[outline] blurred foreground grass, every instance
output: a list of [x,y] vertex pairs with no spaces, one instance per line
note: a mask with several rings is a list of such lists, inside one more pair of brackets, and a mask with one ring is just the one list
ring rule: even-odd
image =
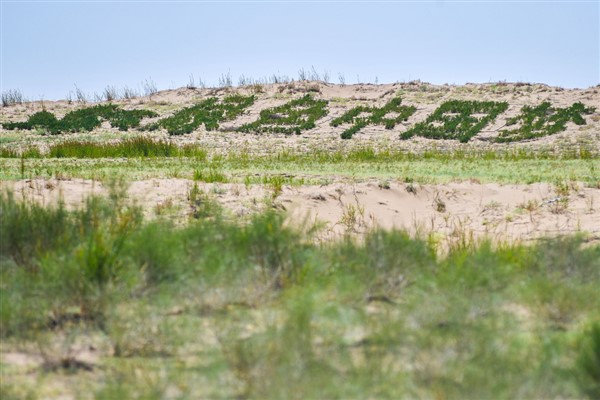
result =
[[282,214],[269,210],[243,221],[227,219],[208,198],[197,198],[198,218],[179,226],[165,220],[144,221],[140,210],[124,200],[124,186],[114,182],[108,198],[90,198],[82,209],[68,212],[62,206],[46,207],[14,199],[10,194],[0,194],[0,334],[1,398],[183,398],[443,398],[598,398],[600,394],[600,245],[583,245],[584,236],[543,240],[532,246],[515,245],[465,244],[440,257],[432,239],[409,237],[405,232],[374,230],[360,241],[349,237],[338,242],[318,243],[310,236],[318,227],[289,225]]

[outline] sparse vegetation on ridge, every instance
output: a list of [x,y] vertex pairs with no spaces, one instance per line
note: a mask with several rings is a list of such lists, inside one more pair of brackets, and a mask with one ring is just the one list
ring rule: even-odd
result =
[[289,102],[281,106],[260,111],[260,118],[254,122],[241,126],[237,131],[256,133],[272,133],[299,134],[303,131],[311,129],[315,127],[315,122],[329,113],[326,108],[327,100],[316,100],[310,94],[303,97]]
[[143,127],[144,130],[155,130],[159,128],[165,128],[170,135],[179,135],[191,133],[203,124],[208,131],[218,129],[221,122],[233,119],[238,116],[247,108],[253,104],[255,100],[255,96],[251,96],[232,95],[226,97],[221,101],[215,97],[208,98],[195,105],[178,111],[172,116],[162,119],[155,123]]
[[585,118],[581,115],[591,114],[595,111],[595,107],[585,107],[582,103],[578,102],[567,108],[558,108],[552,107],[550,102],[545,102],[537,106],[533,107],[527,105],[522,108],[520,114],[512,118],[507,121],[507,126],[511,126],[519,123],[522,125],[516,129],[506,129],[501,131],[499,135],[494,140],[499,143],[505,143],[533,139],[551,135],[564,131],[568,122],[572,122],[578,125],[586,125]]
[[[382,107],[374,107],[362,106],[356,107],[348,111],[340,117],[333,120],[330,125],[334,127],[344,124],[352,124],[352,126],[345,130],[341,135],[341,139],[349,139],[367,125],[384,125],[386,129],[393,129],[399,123],[408,119],[416,111],[416,107],[412,106],[401,106],[402,98],[395,98]],[[398,114],[394,116],[385,118],[391,113]],[[360,116],[364,113],[368,114],[368,116]]]
[[[508,107],[508,103],[504,102],[451,100],[443,103],[423,122],[417,124],[412,128],[401,134],[401,139],[408,139],[414,136],[419,136],[432,139],[453,139],[465,143],[480,132],[485,126],[494,120],[500,114],[506,111]],[[476,114],[484,114],[479,116]]]
[[17,89],[12,89],[2,92],[1,98],[2,107],[7,107],[12,105],[21,104],[26,100],[21,91]]

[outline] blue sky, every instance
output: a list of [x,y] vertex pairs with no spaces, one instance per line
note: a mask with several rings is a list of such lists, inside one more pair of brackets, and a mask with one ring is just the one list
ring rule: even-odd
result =
[[106,85],[135,87],[146,78],[151,78],[160,89],[184,86],[191,74],[215,85],[222,73],[230,72],[235,84],[241,74],[257,78],[276,73],[296,78],[300,68],[328,71],[332,82],[338,82],[338,74],[342,72],[347,83],[378,81],[382,83],[418,79],[434,83],[488,82],[501,80],[539,82],[566,87],[588,87],[600,83],[600,5],[599,1],[531,2],[453,2],[449,1],[411,2],[142,2],[95,1],[30,2],[2,0],[2,59],[1,66],[2,90],[19,89],[30,99],[62,99],[76,85],[86,92],[101,92]]

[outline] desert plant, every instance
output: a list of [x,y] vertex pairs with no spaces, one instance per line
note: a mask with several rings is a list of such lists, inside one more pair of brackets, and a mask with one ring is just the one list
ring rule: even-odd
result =
[[[330,125],[336,127],[342,124],[352,124],[352,126],[345,130],[341,135],[341,139],[349,139],[367,125],[384,125],[386,129],[393,129],[399,123],[408,119],[416,111],[416,107],[412,106],[401,106],[402,98],[394,98],[382,107],[378,107],[358,106],[348,111],[341,116],[331,121]],[[385,118],[389,113],[398,114],[391,118]],[[368,116],[360,116],[363,114],[368,114]]]
[[76,101],[81,104],[86,104],[88,100],[88,98],[86,94],[76,85],[74,85],[75,87],[75,91]]
[[152,79],[148,78],[142,82],[142,87],[143,93],[145,97],[150,97],[158,92],[156,85]]
[[194,78],[193,74],[190,74],[189,77],[188,83],[186,84],[186,88],[190,89],[192,90],[197,88]]
[[148,125],[143,128],[146,130],[155,130],[159,128],[165,128],[170,135],[180,135],[190,133],[197,129],[203,124],[207,130],[216,130],[222,121],[232,120],[239,115],[248,107],[254,103],[255,97],[251,96],[232,95],[224,98],[222,101],[215,97],[208,98],[195,105],[178,111],[170,117],[164,118],[153,124]]
[[286,76],[286,75],[282,75],[272,74],[267,81],[274,84],[288,83],[293,80]]
[[305,68],[301,68],[298,72],[298,80],[301,81],[307,81],[308,79],[308,73],[303,69]]
[[232,87],[232,79],[230,71],[229,71],[225,74],[221,74],[221,76],[219,78],[219,87],[224,88],[228,88]]
[[506,122],[508,126],[514,125],[520,123],[520,127],[516,129],[506,129],[501,131],[498,137],[494,139],[495,142],[502,143],[534,139],[551,135],[564,131],[568,122],[572,122],[578,125],[585,125],[586,121],[582,115],[590,114],[595,111],[595,107],[586,107],[582,103],[578,102],[567,108],[558,108],[552,107],[550,102],[545,102],[535,107],[525,106],[521,109],[521,113],[515,117],[511,118]]
[[315,127],[315,121],[323,117],[327,114],[327,100],[315,100],[310,94],[303,97],[289,102],[281,106],[260,111],[259,119],[251,123],[246,124],[237,129],[238,131],[259,133],[264,132],[292,134],[292,133],[299,134],[305,130],[311,129]]
[[106,86],[103,92],[103,95],[104,99],[108,102],[119,99],[119,94],[117,88],[114,86]]
[[105,105],[99,105],[72,111],[66,114],[61,120],[57,120],[53,114],[47,111],[38,112],[34,114],[25,122],[3,123],[3,127],[8,130],[21,129],[29,130],[37,128],[41,128],[46,130],[51,134],[58,134],[64,132],[70,132],[91,131],[100,126],[102,120],[108,120],[112,126],[124,131],[130,128],[139,126],[141,119],[145,117],[155,117],[159,115],[150,110],[124,110],[115,105],[109,104]]
[[2,92],[1,99],[2,103],[2,107],[6,107],[17,104],[21,104],[26,101],[22,93],[19,89],[13,89]]
[[123,98],[128,100],[133,99],[139,97],[139,93],[137,90],[130,88],[127,86],[125,86],[123,90]]
[[[414,136],[420,136],[432,139],[453,139],[466,143],[499,115],[507,110],[509,104],[505,102],[487,102],[473,101],[454,100],[445,102],[441,105],[423,122],[419,123],[401,135],[401,139],[408,139]],[[485,114],[483,116],[478,117],[473,114]],[[435,126],[436,123],[441,125]]]

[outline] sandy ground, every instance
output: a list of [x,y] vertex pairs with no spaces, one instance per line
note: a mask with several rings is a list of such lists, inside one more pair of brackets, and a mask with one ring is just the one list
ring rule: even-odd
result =
[[[406,230],[412,234],[427,235],[442,243],[455,244],[468,242],[474,239],[490,238],[494,241],[528,241],[538,238],[581,232],[587,235],[590,241],[600,241],[600,189],[573,184],[567,193],[558,193],[553,185],[545,184],[516,185],[485,184],[466,182],[434,185],[370,182],[352,184],[343,182],[320,186],[283,186],[281,193],[274,193],[272,188],[258,185],[198,183],[199,199],[194,205],[188,198],[194,181],[179,179],[155,179],[134,182],[126,189],[129,199],[142,207],[147,217],[154,218],[161,216],[181,221],[192,218],[209,198],[222,205],[228,214],[236,218],[246,217],[268,206],[286,210],[292,224],[312,225],[317,222],[321,227],[319,238],[339,238],[346,233],[361,234],[374,227]],[[2,181],[2,190],[10,190],[18,197],[46,204],[55,204],[61,199],[68,208],[81,207],[90,194],[106,195],[107,190],[102,183],[89,180],[44,180]]]

